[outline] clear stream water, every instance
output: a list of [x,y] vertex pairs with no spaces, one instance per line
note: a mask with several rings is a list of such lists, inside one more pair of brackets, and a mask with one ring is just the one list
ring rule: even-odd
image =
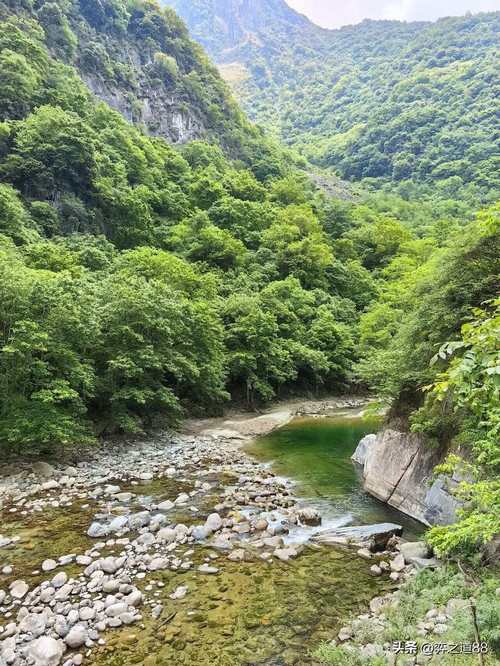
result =
[[[297,418],[284,427],[252,443],[247,451],[260,460],[269,463],[277,474],[291,480],[294,484],[294,493],[302,498],[304,504],[317,508],[323,516],[322,529],[338,526],[368,524],[382,522],[394,522],[403,525],[405,539],[415,539],[425,531],[422,525],[364,492],[361,480],[361,468],[350,459],[361,437],[379,430],[381,422],[379,417],[362,417],[357,410],[346,410],[334,416],[323,418]],[[297,531],[292,537],[297,538]]]
[[[387,577],[374,578],[369,571],[370,563],[357,556],[353,550],[306,546],[301,555],[290,562],[264,562],[256,556],[252,561],[230,562],[223,553],[217,556],[218,575],[208,576],[198,573],[195,567],[187,572],[159,571],[136,583],[141,587],[153,584],[155,599],[164,606],[162,616],[156,621],[146,608],[143,613],[143,624],[127,626],[106,633],[106,645],[95,650],[87,662],[93,666],[164,666],[319,666],[312,653],[323,640],[331,640],[348,617],[365,611],[370,599],[394,587]],[[296,419],[286,427],[254,442],[249,453],[273,466],[274,470],[292,481],[303,502],[320,508],[324,518],[322,528],[335,524],[395,521],[405,525],[407,537],[416,526],[399,514],[363,493],[357,470],[349,459],[360,437],[378,428],[378,420],[362,420],[352,411],[324,419]],[[56,509],[32,516],[26,525],[17,514],[2,512],[0,521],[23,537],[10,554],[23,571],[22,576],[32,585],[40,580],[29,572],[43,559],[67,552],[82,552],[91,545],[84,532],[96,507],[83,510],[76,505],[66,511]],[[163,499],[175,499],[179,489],[161,479],[144,484],[144,493]],[[168,596],[180,584],[188,586],[188,594],[183,600],[173,600]],[[192,557],[198,565],[212,550],[199,547]],[[319,528],[301,528],[305,532],[291,535],[291,540],[309,535]],[[70,566],[64,569],[71,577],[79,574]]]

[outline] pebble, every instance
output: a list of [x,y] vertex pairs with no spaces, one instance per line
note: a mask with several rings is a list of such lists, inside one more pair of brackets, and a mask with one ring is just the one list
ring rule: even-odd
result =
[[157,505],[157,509],[161,511],[168,511],[172,509],[175,505],[172,501],[168,500],[166,500]]
[[222,519],[218,513],[211,513],[207,518],[205,522],[205,529],[210,532],[215,532],[222,528]]
[[163,606],[161,605],[156,605],[152,610],[152,615],[153,619],[158,619],[162,612],[163,608]]
[[56,561],[52,559],[47,559],[41,564],[42,571],[47,572],[51,571],[57,567],[58,565]]
[[390,564],[390,568],[393,572],[400,573],[405,567],[405,560],[403,555],[402,554],[398,554],[395,558],[391,560]]
[[[86,534],[95,540],[86,550],[44,560],[39,567],[44,574],[67,564],[80,566],[80,572],[71,569],[71,580],[63,570],[31,590],[24,580],[15,581],[10,587],[10,596],[16,601],[15,622],[3,623],[2,641],[12,639],[14,661],[21,641],[33,666],[50,666],[61,663],[65,650],[83,650],[65,656],[67,666],[79,666],[93,645],[106,645],[102,632],[142,621],[139,608],[144,604],[154,619],[164,612],[160,601],[167,596],[174,602],[181,602],[189,594],[188,585],[173,585],[169,591],[160,592],[165,585],[154,572],[168,569],[181,572],[194,568],[199,574],[216,575],[222,569],[213,563],[220,556],[213,550],[205,553],[205,562],[198,565],[199,541],[212,548],[227,551],[227,559],[237,562],[259,557],[270,562],[274,557],[285,562],[299,554],[300,548],[283,542],[282,535],[295,525],[319,525],[322,519],[317,511],[308,507],[297,510],[286,485],[258,464],[247,461],[239,449],[213,449],[213,438],[182,438],[170,449],[176,465],[166,468],[164,445],[147,444],[144,448],[98,453],[91,466],[84,460],[74,468],[53,468],[53,478],[46,477],[39,487],[48,495],[22,501],[14,507],[26,516],[49,507],[95,508]],[[187,489],[157,503],[140,483],[164,476],[185,483]],[[218,494],[204,523],[192,526],[174,522],[176,506],[186,515],[200,513],[204,516],[209,491]],[[212,480],[222,470],[231,479],[222,495],[216,481],[206,482],[192,468],[204,473],[204,465]],[[147,584],[142,592],[133,585],[145,578]],[[11,575],[13,566],[5,564],[1,574]],[[134,485],[134,492],[120,491],[126,485]],[[20,537],[0,537],[10,544]],[[9,596],[0,591],[0,604]],[[31,478],[31,487],[25,486],[25,492],[36,487]],[[255,548],[247,549],[248,541],[255,542]],[[396,557],[390,567],[393,574]]]
[[58,589],[62,587],[67,583],[68,579],[67,573],[63,571],[58,573],[53,577],[51,581],[51,585],[56,589]]
[[10,595],[15,599],[22,599],[27,593],[30,587],[22,580],[17,580],[12,583],[9,588]]
[[97,522],[93,522],[90,526],[87,532],[87,536],[94,538],[101,538],[109,534],[109,528],[105,525],[103,525]]
[[61,642],[51,637],[46,636],[38,638],[30,643],[27,650],[27,655],[33,662],[35,666],[57,666],[60,662],[64,653],[64,647]]
[[352,638],[352,629],[349,627],[342,627],[338,633],[338,637],[339,641],[344,642]]
[[219,572],[219,568],[211,566],[207,564],[203,564],[197,567],[198,572],[205,574],[215,574]]
[[85,625],[81,624],[77,624],[71,628],[69,632],[64,639],[66,644],[72,649],[76,649],[84,645],[88,638],[88,634]]
[[297,557],[298,551],[294,548],[290,546],[289,547],[278,549],[280,548],[274,550],[273,555],[282,561],[288,561],[292,558]]
[[188,591],[188,590],[187,586],[179,586],[173,593],[169,595],[170,599],[177,600],[183,599],[186,595]]

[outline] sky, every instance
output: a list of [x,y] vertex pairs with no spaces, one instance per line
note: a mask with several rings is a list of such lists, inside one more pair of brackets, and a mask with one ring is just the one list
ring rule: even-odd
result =
[[500,10],[500,0],[286,0],[290,6],[309,17],[312,21],[324,27],[335,28],[360,22],[365,18],[378,19],[392,19],[405,21],[424,20],[435,20],[444,16],[451,16],[462,15],[469,11],[476,12]]

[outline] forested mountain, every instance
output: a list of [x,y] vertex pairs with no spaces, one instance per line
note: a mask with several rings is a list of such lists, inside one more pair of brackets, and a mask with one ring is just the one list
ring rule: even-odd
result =
[[401,23],[393,21],[365,21],[358,25],[328,31],[315,26],[288,7],[283,0],[270,0],[253,4],[232,0],[221,0],[201,3],[196,0],[166,0],[186,21],[193,34],[208,49],[251,117],[274,132],[285,142],[302,150],[307,157],[321,165],[333,167],[343,178],[356,180],[368,178],[371,182],[401,184],[401,193],[415,192],[414,183],[422,194],[434,193],[446,197],[468,198],[476,203],[494,200],[499,191],[498,172],[498,131],[495,108],[499,92],[497,59],[500,25],[500,13],[441,19],[436,23]]
[[[2,113],[8,119],[20,118],[31,104],[37,105],[46,103],[42,90],[56,86],[48,80],[46,57],[39,47],[42,43],[58,63],[58,77],[63,79],[64,65],[72,66],[91,91],[130,121],[142,126],[148,133],[161,136],[174,143],[203,138],[220,143],[228,153],[245,160],[259,160],[264,154],[272,161],[265,137],[248,122],[235,103],[217,71],[197,44],[191,40],[182,21],[169,8],[161,12],[155,2],[123,2],[119,0],[93,0],[46,2],[3,0],[0,4],[0,18],[5,21],[12,15],[23,21],[22,30],[30,35],[34,44],[29,52],[19,50],[13,38],[3,37],[3,58],[0,69],[0,84],[2,88]],[[81,91],[81,85],[76,83],[76,91]]]
[[[236,136],[240,160],[230,162],[218,146],[195,140],[178,152],[161,137],[151,137],[91,93],[84,81],[77,32],[90,29],[99,6],[108,12],[101,16],[110,52],[116,47],[113,23],[120,4],[83,1],[4,7],[4,20],[0,27],[1,92],[0,101],[0,350],[0,440],[15,449],[48,449],[58,443],[88,441],[101,431],[137,431],[160,416],[174,420],[188,404],[194,410],[215,409],[230,395],[246,397],[250,403],[270,398],[283,386],[343,386],[351,377],[353,353],[352,325],[374,293],[373,278],[354,252],[344,260],[334,259],[332,241],[351,214],[326,201],[275,152],[234,107],[222,126],[211,125],[211,135],[227,149]],[[172,12],[161,13],[152,3],[133,0],[127,7],[128,30],[136,29],[144,36],[131,38],[134,49],[146,55],[159,47],[151,34],[186,36]],[[188,115],[216,105],[209,85],[187,110]],[[200,53],[188,40],[172,39],[182,53]],[[161,79],[154,91],[161,104],[167,93]],[[224,85],[211,73],[215,89],[227,95]],[[197,66],[207,72],[202,55]]]
[[211,57],[220,62],[231,63],[232,59],[246,61],[252,67],[259,58],[260,53],[265,52],[268,57],[273,53],[277,58],[290,47],[290,42],[297,42],[304,39],[307,34],[316,41],[323,31],[304,16],[292,10],[284,0],[193,0],[189,2],[182,0],[162,0],[162,4],[173,7],[189,26],[192,37],[202,44]]

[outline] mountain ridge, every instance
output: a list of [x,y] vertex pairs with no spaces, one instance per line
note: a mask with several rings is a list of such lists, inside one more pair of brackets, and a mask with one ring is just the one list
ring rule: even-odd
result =
[[[494,177],[496,123],[492,111],[499,86],[494,53],[500,42],[500,12],[443,18],[435,22],[364,21],[359,24],[331,30],[320,28],[308,20],[298,28],[295,23],[299,14],[278,0],[265,0],[259,4],[261,14],[248,23],[244,4],[238,0],[213,0],[207,4],[194,0],[164,0],[185,19],[192,35],[200,41],[217,63],[221,72],[250,118],[320,166],[333,168],[342,178],[349,180],[371,179],[378,187],[391,182],[394,188],[409,181],[428,195],[436,183],[442,197],[473,198],[479,205],[493,201],[500,188],[500,183]],[[239,32],[223,31],[224,40],[211,27],[219,24],[220,14],[223,10],[224,26],[238,25]],[[242,24],[253,36],[252,40],[241,40]],[[447,137],[450,132],[460,139],[457,145]]]
[[126,120],[140,126],[153,136],[163,137],[173,144],[180,144],[199,139],[219,143],[229,155],[246,159],[266,145],[267,140],[260,131],[249,122],[236,103],[228,87],[198,44],[191,39],[184,24],[172,9],[159,7],[155,2],[124,3],[119,0],[107,0],[105,5],[97,0],[76,0],[65,3],[38,3],[37,8],[30,1],[19,3],[12,0],[0,0],[0,21],[17,20],[24,31],[38,30],[37,36],[47,47],[52,56],[67,66],[74,67],[80,77],[95,95],[114,109],[119,111]]

